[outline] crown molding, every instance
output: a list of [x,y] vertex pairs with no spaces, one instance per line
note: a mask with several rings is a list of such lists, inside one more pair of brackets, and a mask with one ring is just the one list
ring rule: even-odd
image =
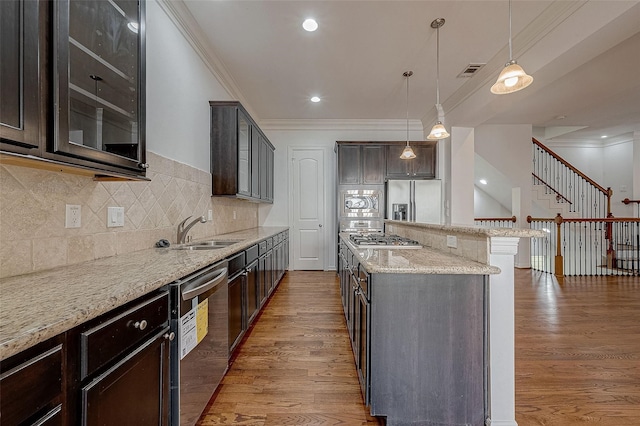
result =
[[156,0],[156,2],[173,23],[223,88],[229,95],[231,99],[240,101],[245,108],[254,119],[258,119],[256,113],[250,106],[238,86],[233,77],[226,67],[223,62],[214,52],[205,35],[200,26],[182,0]]
[[[400,119],[385,119],[381,120],[357,119],[295,119],[291,120],[285,119],[266,119],[259,122],[260,127],[264,130],[320,130],[324,131],[339,130],[366,131],[407,131],[407,121]],[[409,120],[409,131],[416,132],[423,132],[423,126],[421,120]]]

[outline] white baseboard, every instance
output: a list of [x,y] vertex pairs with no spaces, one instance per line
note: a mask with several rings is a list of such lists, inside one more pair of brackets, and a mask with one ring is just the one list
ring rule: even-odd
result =
[[492,420],[491,418],[487,418],[485,422],[485,426],[518,426],[517,422],[514,420]]

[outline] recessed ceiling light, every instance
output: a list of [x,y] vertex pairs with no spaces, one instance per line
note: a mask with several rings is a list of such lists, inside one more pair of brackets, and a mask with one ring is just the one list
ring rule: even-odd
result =
[[606,135],[602,135],[601,138],[604,138],[602,139],[609,137]]
[[311,102],[317,103],[320,102],[321,99],[317,96],[314,96],[310,98]]
[[564,115],[559,115],[554,118],[557,120],[562,120],[566,118],[566,116]]
[[305,30],[311,32],[317,30],[318,26],[317,22],[313,19],[311,18],[309,18],[305,20],[302,25]]
[[486,183],[488,182],[484,179],[480,179],[479,182],[484,185],[488,184]]

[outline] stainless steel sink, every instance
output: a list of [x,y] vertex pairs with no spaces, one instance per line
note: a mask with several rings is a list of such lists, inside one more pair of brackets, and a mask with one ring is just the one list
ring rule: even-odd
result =
[[184,250],[209,250],[220,249],[237,243],[240,241],[229,240],[225,241],[221,240],[208,240],[210,241],[205,241],[188,243],[184,244],[176,245],[172,247],[173,249]]

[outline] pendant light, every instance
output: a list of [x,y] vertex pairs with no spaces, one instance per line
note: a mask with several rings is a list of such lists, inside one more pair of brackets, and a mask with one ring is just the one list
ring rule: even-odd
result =
[[402,159],[412,159],[417,157],[409,144],[409,77],[413,75],[413,71],[407,71],[402,74],[406,79],[407,83],[406,85],[407,91],[407,95],[406,99],[407,103],[406,114],[406,127],[407,133],[406,146],[403,151],[400,157]]
[[515,92],[528,87],[533,81],[533,77],[526,74],[522,67],[520,67],[515,59],[513,59],[512,48],[511,0],[509,0],[509,62],[506,63],[495,84],[491,88],[491,92],[495,94],[507,94]]
[[[431,22],[431,27],[436,29],[437,35],[437,63],[436,86],[436,108],[438,116],[442,110],[442,107],[440,103],[439,90],[439,30],[445,23],[445,18],[438,18]],[[443,124],[438,120],[431,130],[430,134],[427,136],[427,140],[439,140],[444,139],[450,136]]]

